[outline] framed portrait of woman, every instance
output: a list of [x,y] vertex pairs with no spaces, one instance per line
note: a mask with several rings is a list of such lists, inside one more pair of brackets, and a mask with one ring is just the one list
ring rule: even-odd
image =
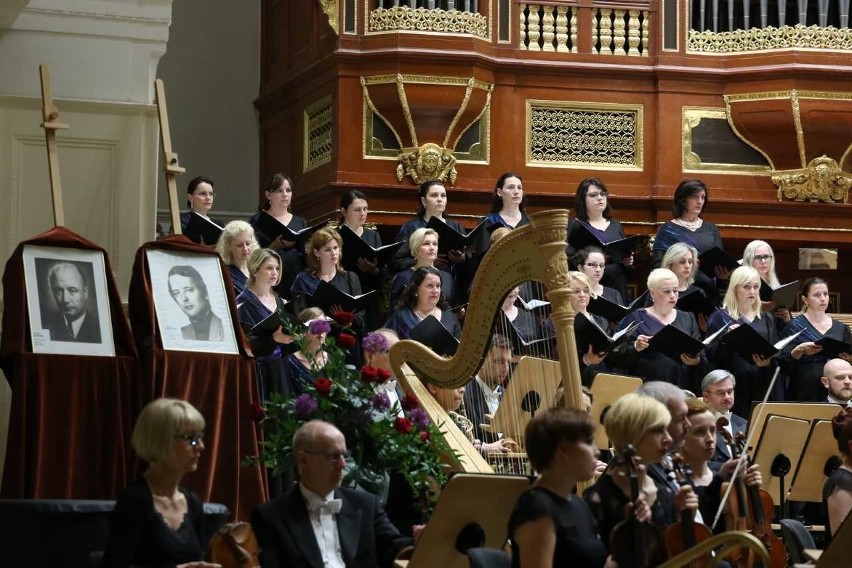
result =
[[95,250],[29,245],[25,245],[23,252],[24,271],[32,347],[34,353],[97,356],[115,356],[115,350],[103,253]]
[[171,350],[194,351],[237,354],[238,352],[224,281],[218,256],[158,250],[146,250],[156,315],[164,349]]

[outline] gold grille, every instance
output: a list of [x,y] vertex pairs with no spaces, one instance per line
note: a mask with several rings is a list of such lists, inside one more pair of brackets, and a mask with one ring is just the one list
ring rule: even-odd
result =
[[642,105],[616,105],[528,101],[527,165],[541,165],[561,167],[576,167],[599,166],[615,169],[642,169]]
[[852,51],[852,32],[849,28],[837,29],[832,27],[822,28],[815,25],[806,26],[800,24],[793,26],[758,28],[720,32],[689,30],[687,42],[687,51],[699,53],[743,53],[779,49],[803,48]]
[[330,97],[326,97],[305,110],[304,122],[305,126],[304,153],[304,172],[308,171],[331,161],[333,149],[333,108]]
[[416,32],[433,32],[467,34],[483,38],[489,38],[488,21],[482,14],[454,10],[411,8],[404,6],[398,6],[391,8],[378,8],[370,11],[369,16],[368,28],[369,32],[407,31]]

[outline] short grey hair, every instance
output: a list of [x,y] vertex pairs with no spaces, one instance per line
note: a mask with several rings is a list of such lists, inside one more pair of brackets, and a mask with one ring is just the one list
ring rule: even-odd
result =
[[687,400],[687,393],[682,389],[671,383],[660,381],[648,381],[638,388],[636,392],[653,398],[662,403],[667,405],[669,400]]
[[723,369],[716,369],[707,374],[702,380],[701,387],[702,392],[708,391],[710,387],[727,379],[731,379],[732,386],[736,386],[736,379],[732,373]]

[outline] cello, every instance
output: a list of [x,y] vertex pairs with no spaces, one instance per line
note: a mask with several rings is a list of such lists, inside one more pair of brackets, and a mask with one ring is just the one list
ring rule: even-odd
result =
[[[786,550],[782,542],[773,532],[771,524],[775,509],[774,503],[768,492],[757,486],[744,484],[743,476],[739,476],[730,482],[735,484],[724,510],[727,530],[746,530],[759,539],[765,546],[769,554],[772,568],[785,568],[787,559]],[[728,420],[721,416],[717,421],[717,428],[726,442],[731,448],[732,459],[744,459],[747,467],[752,465],[747,453],[745,434],[739,432],[735,439],[725,428],[728,424]],[[739,568],[750,568],[755,564],[752,551],[745,557],[735,552],[731,559],[733,565]],[[723,483],[722,492],[726,491],[728,485]]]
[[[712,533],[706,525],[695,522],[694,511],[685,510],[681,512],[681,520],[669,526],[664,533],[666,551],[671,558],[691,548],[697,544],[712,537]],[[673,458],[674,472],[678,482],[681,486],[689,484],[692,473],[680,454],[674,453]],[[709,551],[707,554],[690,562],[690,568],[698,568],[705,565],[710,559]]]

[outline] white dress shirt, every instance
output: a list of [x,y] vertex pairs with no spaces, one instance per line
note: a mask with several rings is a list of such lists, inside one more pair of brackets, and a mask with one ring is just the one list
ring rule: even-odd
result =
[[330,510],[340,506],[340,500],[335,500],[333,492],[321,497],[307,489],[300,483],[299,488],[306,502],[308,513],[316,540],[322,556],[324,568],[345,568],[337,525],[337,514]]
[[501,395],[502,397],[502,387],[498,385],[494,390],[490,386],[477,376],[475,378],[481,389],[488,407],[488,414],[495,415],[499,406]]

